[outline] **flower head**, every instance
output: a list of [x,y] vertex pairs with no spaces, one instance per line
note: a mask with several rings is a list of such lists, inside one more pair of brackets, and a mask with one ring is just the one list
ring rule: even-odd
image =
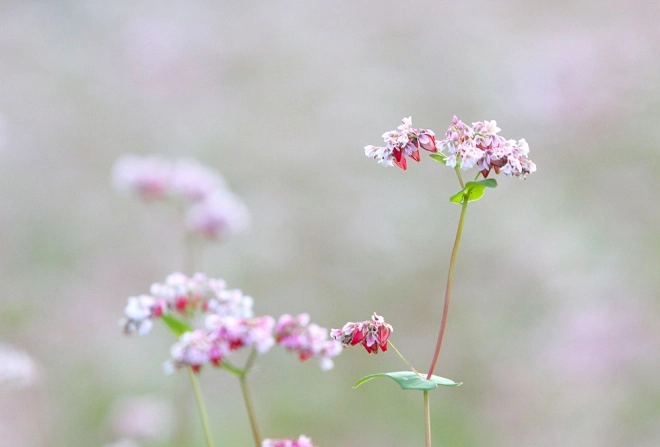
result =
[[331,329],[331,336],[336,340],[341,342],[344,347],[362,344],[369,354],[373,353],[377,355],[379,348],[385,353],[387,350],[389,337],[393,330],[392,326],[384,321],[383,317],[378,315],[374,312],[371,319],[357,323],[351,322],[346,323],[341,329]]
[[314,447],[312,443],[311,439],[303,435],[301,435],[297,440],[293,439],[265,439],[262,443],[262,447]]
[[341,344],[334,340],[328,337],[328,330],[315,324],[309,324],[310,318],[308,314],[300,314],[296,317],[286,314],[280,317],[274,330],[276,343],[291,351],[297,352],[300,360],[304,361],[310,358],[318,358],[323,371],[333,368],[333,362],[331,358],[337,356],[341,351]]
[[396,130],[388,131],[382,135],[386,146],[380,147],[371,145],[365,146],[365,155],[378,161],[378,163],[387,166],[396,165],[405,171],[407,168],[406,156],[418,162],[420,161],[419,148],[432,152],[438,152],[435,139],[435,133],[428,129],[421,129],[412,127],[411,117],[402,118],[402,123]]
[[187,228],[190,233],[213,239],[225,239],[246,229],[249,225],[250,217],[246,207],[241,199],[234,194],[226,190],[217,190],[191,206],[186,213],[185,220]]
[[506,175],[524,178],[529,174],[536,171],[536,165],[528,158],[529,148],[525,140],[508,140],[498,134],[501,129],[497,125],[496,121],[485,121],[475,122],[470,127],[454,116],[450,127],[445,134],[445,139],[438,143],[441,150],[447,156],[445,164],[451,168],[459,166],[463,171],[476,166],[486,178],[492,170],[497,174],[502,173]]
[[155,283],[151,285],[149,294],[129,297],[124,312],[125,317],[121,322],[126,333],[137,333],[141,335],[147,335],[151,330],[153,325],[152,320],[160,317],[165,314],[174,312],[187,316],[200,312],[210,311],[219,316],[231,316],[239,318],[252,318],[253,299],[245,295],[238,289],[228,289],[224,280],[220,279],[210,278],[203,274],[198,273],[191,277],[176,272],[167,276],[164,283]]

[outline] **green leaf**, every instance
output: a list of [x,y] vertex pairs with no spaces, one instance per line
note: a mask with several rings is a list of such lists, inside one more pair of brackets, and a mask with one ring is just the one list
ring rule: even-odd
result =
[[467,196],[468,202],[479,200],[484,194],[486,187],[493,188],[497,187],[497,183],[495,179],[487,179],[467,182],[464,189],[450,197],[450,202],[462,204]]
[[193,331],[192,327],[185,322],[175,317],[170,314],[164,314],[160,317],[166,324],[169,328],[176,336],[180,336],[184,333]]
[[446,155],[440,152],[436,153],[433,153],[429,154],[430,157],[435,160],[442,164],[446,165]]
[[430,380],[426,380],[426,375],[416,373],[412,371],[398,371],[400,372],[379,373],[366,376],[360,379],[352,388],[356,388],[366,382],[379,377],[388,377],[397,382],[402,389],[407,390],[431,390],[435,389],[439,386],[460,386],[462,382],[457,383],[449,379],[433,375],[431,376]]

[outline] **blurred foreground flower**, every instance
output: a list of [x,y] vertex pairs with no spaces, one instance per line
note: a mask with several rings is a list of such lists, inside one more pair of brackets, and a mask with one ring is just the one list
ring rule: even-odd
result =
[[26,353],[7,344],[0,344],[0,389],[18,389],[30,386],[37,382],[38,377],[37,366],[33,359]]
[[262,442],[262,447],[314,447],[312,443],[311,439],[303,435],[301,435],[297,440],[291,439],[267,439]]
[[392,326],[384,321],[383,317],[378,315],[374,312],[372,319],[356,323],[352,322],[347,323],[340,329],[331,329],[331,336],[342,343],[344,347],[353,346],[358,344],[362,344],[369,354],[373,353],[377,355],[379,347],[383,352],[387,352],[387,345],[390,334],[393,330]]

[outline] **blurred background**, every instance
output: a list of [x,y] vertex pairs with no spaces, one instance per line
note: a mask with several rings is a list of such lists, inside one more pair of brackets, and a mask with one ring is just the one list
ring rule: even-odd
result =
[[[166,377],[161,368],[173,339],[161,326],[148,337],[124,337],[118,324],[128,296],[147,293],[150,285],[182,267],[183,237],[174,210],[116,194],[109,182],[114,161],[125,153],[191,156],[221,172],[252,213],[251,231],[202,250],[198,269],[254,296],[256,314],[310,313],[313,321],[330,328],[381,313],[395,328],[392,341],[420,371],[428,368],[439,323],[445,277],[460,208],[447,199],[460,188],[452,171],[425,157],[406,171],[381,167],[364,156],[363,146],[382,143],[381,134],[396,127],[404,116],[442,136],[454,114],[466,122],[495,119],[506,138],[526,138],[538,170],[525,181],[499,177],[500,186],[469,207],[444,345],[436,373],[465,384],[432,392],[434,446],[660,446],[660,234],[658,125],[660,121],[660,3],[650,1],[606,2],[582,0],[541,5],[517,0],[500,2],[196,1],[168,4],[152,1],[6,1],[0,3],[0,279],[3,289],[0,306],[0,447],[121,445],[158,446],[203,445],[185,373]],[[352,384],[364,374],[406,369],[395,355],[368,356],[362,349],[345,350],[329,373],[276,349],[261,357],[250,381],[264,437],[310,436],[319,447],[423,446],[422,395],[399,390],[394,383],[375,381],[353,391]],[[218,446],[248,446],[252,443],[237,380],[221,371],[204,370],[201,377]]]

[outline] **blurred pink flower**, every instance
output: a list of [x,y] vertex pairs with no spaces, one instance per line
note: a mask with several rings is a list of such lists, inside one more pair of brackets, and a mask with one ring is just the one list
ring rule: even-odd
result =
[[294,317],[286,313],[280,317],[275,328],[275,339],[277,343],[290,351],[297,352],[300,360],[304,361],[310,358],[318,358],[322,370],[330,370],[334,365],[331,358],[341,354],[341,344],[332,339],[328,339],[328,330],[315,324],[309,324],[310,319],[309,315],[304,313]]
[[191,234],[195,234],[212,239],[225,239],[233,235],[241,232],[248,228],[250,221],[248,210],[241,199],[234,194],[226,190],[217,190],[191,206],[186,213],[185,222],[188,230]]
[[314,447],[312,443],[311,439],[303,435],[301,435],[297,440],[291,439],[265,439],[262,443],[262,447]]
[[163,199],[175,199],[193,202],[201,200],[215,190],[225,188],[225,183],[220,174],[193,159],[183,158],[168,158],[158,155],[144,156],[126,155],[119,158],[115,163],[112,174],[113,184],[118,191],[129,194],[133,194],[146,200]]
[[129,297],[124,312],[125,318],[120,321],[126,333],[137,333],[141,335],[147,335],[151,330],[153,325],[152,320],[170,312],[177,312],[187,316],[200,311],[209,311],[221,316],[232,316],[240,318],[249,318],[253,316],[253,299],[245,295],[238,289],[227,289],[225,280],[210,278],[200,272],[191,277],[177,272],[168,275],[164,283],[154,283],[150,288],[150,294]]

